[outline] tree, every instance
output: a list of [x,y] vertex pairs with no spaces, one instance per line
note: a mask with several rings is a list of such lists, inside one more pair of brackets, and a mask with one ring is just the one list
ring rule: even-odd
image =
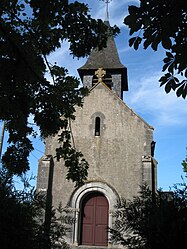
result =
[[61,248],[68,249],[69,247],[65,241],[64,237],[70,229],[70,225],[74,224],[74,219],[69,209],[61,206],[55,210],[51,208],[49,214],[50,218],[49,227],[46,227],[46,222],[44,218],[44,215],[46,211],[46,197],[42,194],[36,194],[33,187],[31,187],[29,183],[25,178],[24,183],[25,188],[21,191],[16,190],[13,179],[7,172],[7,170],[3,168],[0,172],[0,210],[1,208],[0,217],[0,245],[2,249],[52,249]]
[[[182,162],[183,170],[186,174],[186,178],[187,176],[187,154],[186,157]],[[187,151],[187,148],[186,149]]]
[[[79,57],[88,55],[93,47],[97,46],[101,48],[106,45],[108,27],[100,20],[93,20],[89,14],[88,6],[82,3],[57,0],[22,0],[24,1],[12,0],[8,1],[2,0],[0,7],[0,113],[0,120],[6,121],[6,128],[9,133],[8,147],[2,158],[3,163],[11,173],[20,175],[29,169],[28,155],[34,149],[30,137],[36,135],[32,124],[29,124],[28,118],[33,116],[34,124],[39,127],[42,138],[56,134],[61,130],[62,132],[59,139],[61,145],[57,151],[57,159],[64,157],[68,171],[67,178],[75,182],[79,186],[86,178],[87,174],[88,164],[84,159],[82,153],[78,151],[71,143],[71,136],[70,121],[75,118],[75,105],[81,106],[83,103],[83,97],[88,93],[84,88],[78,88],[80,82],[74,77],[69,76],[66,69],[57,65],[52,65],[47,61],[47,56],[58,48],[62,46],[64,41],[68,41],[70,45],[70,53],[74,56]],[[110,30],[113,34],[118,32],[117,26]],[[52,83],[46,77],[46,72],[50,73]]]
[[176,0],[160,0],[156,1],[152,0],[140,0],[140,6],[138,7],[133,5],[129,7],[129,15],[124,19],[124,23],[129,26],[130,30],[130,35],[136,34],[137,35],[129,39],[129,45],[134,47],[136,51],[139,47],[139,45],[143,42],[144,49],[150,47],[156,52],[160,43],[166,52],[166,56],[163,61],[164,61],[163,71],[168,71],[160,79],[160,86],[165,86],[166,93],[168,93],[172,90],[176,91],[177,97],[181,97],[186,98],[187,92],[187,28],[186,24],[187,20],[187,9],[186,2],[183,0],[174,1]]
[[173,192],[163,192],[159,191],[155,196],[154,200],[153,200],[151,191],[144,185],[141,189],[139,195],[128,201],[123,198],[117,205],[114,215],[115,221],[114,228],[110,229],[111,239],[114,243],[123,245],[125,248],[134,249],[136,248],[141,249],[174,249],[183,248],[186,239],[187,225],[187,186],[182,184],[179,187],[175,186]]

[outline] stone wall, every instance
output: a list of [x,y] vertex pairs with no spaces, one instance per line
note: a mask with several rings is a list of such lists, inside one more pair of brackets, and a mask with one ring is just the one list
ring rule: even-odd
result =
[[[73,212],[72,214],[76,221],[67,237],[67,242],[75,247],[79,245],[80,238],[81,210],[81,204],[84,197],[89,193],[96,191],[103,193],[107,199],[109,204],[109,226],[112,227],[113,221],[113,212],[117,201],[121,196],[130,199],[139,192],[139,186],[146,182],[153,190],[153,182],[156,187],[156,161],[152,158],[151,151],[151,143],[153,140],[153,128],[148,124],[124,103],[120,98],[119,91],[121,91],[119,86],[120,82],[119,75],[112,78],[115,82],[115,89],[111,90],[102,83],[95,85],[88,96],[84,100],[84,106],[76,108],[76,118],[71,124],[73,136],[76,148],[82,152],[85,158],[89,162],[88,178],[84,185],[79,188],[75,188],[73,183],[65,178],[67,173],[63,160],[57,162],[55,158],[55,150],[59,145],[57,136],[46,138],[45,154],[39,162],[37,186],[38,191],[42,191],[46,192],[51,206],[57,207],[61,203],[63,207],[69,205]],[[95,134],[96,124],[96,117],[100,120],[99,134]],[[85,80],[90,81],[90,76],[86,76]],[[114,246],[109,243],[109,248]]]
[[[98,84],[90,93],[86,98],[85,97],[83,108],[77,108],[76,115],[76,120],[71,123],[76,148],[83,153],[85,158],[89,164],[89,170],[88,181],[96,181],[105,182],[111,185],[119,195],[128,199],[137,194],[140,185],[146,181],[151,185],[151,166],[146,163],[146,170],[142,157],[151,156],[151,143],[153,139],[153,128],[149,125],[137,115],[119,98],[115,94],[102,84]],[[59,162],[54,161],[54,169],[52,193],[53,193],[53,202],[56,206],[60,201],[64,206],[69,203],[71,193],[75,190],[74,185],[71,181],[66,181],[66,170],[63,164],[63,159]],[[55,155],[55,148],[58,147],[57,137],[51,137],[46,142],[46,155]],[[101,129],[100,136],[95,136],[95,118],[100,116],[101,122]]]

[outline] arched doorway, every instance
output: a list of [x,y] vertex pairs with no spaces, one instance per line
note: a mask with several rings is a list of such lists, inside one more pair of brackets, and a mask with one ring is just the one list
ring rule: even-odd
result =
[[98,192],[94,192],[90,194],[89,194],[84,198],[82,202],[81,215],[81,241],[80,241],[82,245],[99,246],[107,246],[108,244],[108,216],[109,206],[108,202],[106,198],[102,193]]

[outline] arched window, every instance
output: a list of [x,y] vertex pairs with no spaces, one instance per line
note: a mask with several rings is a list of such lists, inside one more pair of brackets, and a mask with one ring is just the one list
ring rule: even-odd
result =
[[100,122],[101,124],[100,117],[96,117],[95,120],[95,136],[100,136],[100,124],[101,126]]

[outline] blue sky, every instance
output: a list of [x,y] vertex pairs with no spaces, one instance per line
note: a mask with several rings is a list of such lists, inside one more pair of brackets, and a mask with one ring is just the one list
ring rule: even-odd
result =
[[[166,94],[164,88],[160,88],[158,80],[162,74],[162,60],[164,57],[164,52],[161,47],[156,53],[150,49],[146,50],[142,48],[136,51],[128,46],[129,32],[128,28],[123,24],[123,20],[128,12],[128,5],[134,4],[138,4],[138,0],[112,0],[109,6],[109,13],[111,26],[115,24],[121,29],[121,32],[116,39],[116,43],[121,62],[126,66],[128,71],[129,91],[124,93],[124,102],[147,122],[154,127],[154,139],[156,142],[155,157],[158,162],[158,187],[164,190],[168,190],[173,184],[181,182],[181,177],[183,174],[181,163],[186,154],[187,140],[187,115],[186,100],[176,97],[175,93]],[[57,62],[58,64],[67,68],[70,74],[79,77],[76,70],[85,63],[86,58],[80,59],[73,59],[68,50],[68,44],[67,42],[62,45],[62,48],[49,56],[49,61],[52,63]],[[37,175],[37,169],[38,159],[41,157],[45,147],[38,137],[34,141],[35,151],[31,154],[30,159],[31,171],[33,175]],[[95,18],[99,18],[104,19],[106,5],[103,1],[95,0],[80,1],[89,4],[91,15]],[[6,147],[6,143],[7,133],[5,137],[4,148]]]

